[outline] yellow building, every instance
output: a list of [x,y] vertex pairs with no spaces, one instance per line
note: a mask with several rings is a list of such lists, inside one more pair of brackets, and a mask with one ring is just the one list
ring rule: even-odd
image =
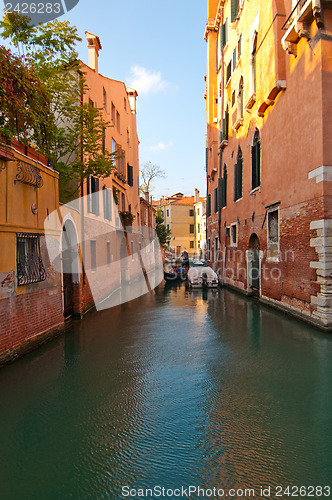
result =
[[10,144],[0,144],[0,191],[2,195],[0,200],[0,364],[11,359],[40,341],[44,334],[63,325],[61,284],[60,275],[56,273],[49,260],[45,243],[44,222],[58,206],[58,173],[48,166],[47,158],[13,140]]
[[199,192],[196,188],[195,193],[194,201],[195,219],[195,252],[198,257],[204,256],[206,249],[206,203],[205,198],[199,198]]
[[[201,219],[202,215],[197,214],[204,214],[204,207],[205,199],[199,197],[199,191],[195,190],[195,196],[187,197],[181,193],[177,193],[169,197],[161,199],[153,204],[156,207],[160,207],[164,218],[164,222],[166,226],[171,232],[171,238],[169,246],[172,251],[177,255],[181,255],[184,250],[188,252],[190,256],[200,255],[200,249],[198,245],[199,241],[204,246],[203,235],[203,224]],[[203,237],[198,237],[200,233]]]

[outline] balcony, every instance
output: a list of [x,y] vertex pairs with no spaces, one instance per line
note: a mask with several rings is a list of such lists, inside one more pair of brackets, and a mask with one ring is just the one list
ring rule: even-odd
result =
[[285,51],[296,57],[297,53],[296,45],[301,38],[305,38],[310,39],[310,33],[309,28],[313,20],[315,20],[318,28],[322,28],[324,27],[321,10],[321,0],[299,0],[288,17],[282,29],[286,30],[286,32],[282,39],[282,45]]

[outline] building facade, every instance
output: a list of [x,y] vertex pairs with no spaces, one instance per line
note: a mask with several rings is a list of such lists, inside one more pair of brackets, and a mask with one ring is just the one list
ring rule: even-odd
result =
[[171,232],[171,237],[169,245],[170,249],[177,255],[181,255],[184,250],[188,252],[190,256],[199,256],[201,248],[204,248],[205,233],[204,232],[204,223],[201,219],[201,215],[204,211],[205,198],[199,196],[199,192],[196,188],[195,196],[185,196],[181,193],[177,193],[169,197],[164,197],[158,201],[154,202],[154,206],[161,209],[166,226]]
[[0,364],[9,361],[45,339],[46,335],[53,332],[63,325],[64,319],[62,312],[62,297],[61,276],[56,272],[49,259],[45,239],[44,222],[58,206],[58,173],[48,166],[47,159],[31,148],[12,140],[10,144],[1,144],[0,149],[0,191],[2,195],[0,201],[0,242],[1,246],[0,259]]
[[[132,260],[126,261],[129,254],[138,246],[137,235],[129,240],[122,227],[141,226],[141,211],[139,191],[139,145],[136,121],[136,105],[137,91],[125,87],[125,83],[100,75],[98,67],[99,52],[102,48],[99,36],[86,32],[89,60],[88,65],[81,62],[81,70],[85,75],[86,90],[82,96],[83,102],[100,110],[103,118],[108,125],[105,129],[102,148],[116,154],[115,169],[109,177],[97,178],[90,175],[83,183],[82,201],[62,207],[62,221],[56,220],[56,226],[60,225],[60,231],[66,230],[70,237],[68,245],[64,242],[68,263],[69,271],[65,273],[63,287],[65,316],[78,316],[106,295],[121,284],[121,277],[125,275],[124,262],[127,262],[128,271],[133,265]],[[104,269],[105,287],[100,281],[99,268]],[[75,261],[81,262],[74,271],[70,263]]]
[[328,329],[332,328],[332,125],[330,118],[332,110],[332,2],[320,0],[252,0],[208,0],[207,23],[205,33],[207,44],[206,106],[207,114],[207,245],[210,264],[221,272],[224,283]]

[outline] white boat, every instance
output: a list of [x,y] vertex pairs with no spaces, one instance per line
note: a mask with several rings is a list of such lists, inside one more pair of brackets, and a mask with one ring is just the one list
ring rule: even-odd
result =
[[218,281],[218,277],[211,267],[193,267],[189,269],[188,275],[188,279],[189,283],[192,288],[217,288],[219,284]]

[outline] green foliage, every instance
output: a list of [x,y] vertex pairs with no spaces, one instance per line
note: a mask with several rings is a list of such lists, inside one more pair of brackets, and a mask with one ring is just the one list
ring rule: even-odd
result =
[[[60,200],[65,201],[76,196],[83,181],[90,175],[97,177],[108,177],[114,168],[116,154],[104,150],[103,143],[106,128],[111,125],[103,119],[101,110],[84,103],[84,95],[88,91],[81,65],[76,50],[76,43],[81,40],[77,33],[77,29],[65,21],[54,20],[38,26],[30,26],[25,16],[14,13],[6,13],[0,24],[2,38],[9,39],[19,54],[25,54],[25,59],[40,82],[48,99],[49,113],[44,115],[47,119],[41,119],[40,114],[32,115],[33,124],[29,127],[38,131],[43,130],[44,134],[34,132],[33,139],[34,145],[51,160],[53,167],[60,172]],[[30,124],[24,115],[22,123]],[[0,66],[1,77],[6,77]]]
[[161,245],[165,246],[169,243],[171,236],[171,232],[166,226],[164,223],[164,218],[163,218],[161,209],[157,209],[155,218],[156,220],[156,232]]
[[22,57],[15,56],[9,50],[0,45],[0,135],[8,139],[14,137],[27,145],[28,140],[40,144],[43,148],[47,148],[51,138],[51,131],[47,125],[50,124],[52,129],[52,116],[50,112],[50,101],[48,92],[38,77],[32,65]]

